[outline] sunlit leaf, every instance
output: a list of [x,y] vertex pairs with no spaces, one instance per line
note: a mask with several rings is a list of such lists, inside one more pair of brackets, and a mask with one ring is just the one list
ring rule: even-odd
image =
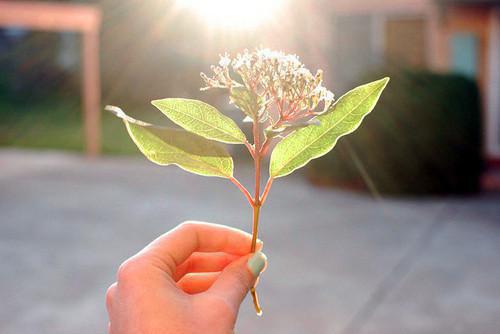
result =
[[156,100],[150,102],[175,123],[189,131],[205,138],[231,144],[240,144],[246,141],[245,135],[234,121],[220,112],[214,107],[204,102],[196,100],[177,98],[170,98],[166,99]]
[[295,170],[304,166],[311,160],[322,156],[330,151],[335,145],[339,138],[356,130],[359,126],[365,116],[373,110],[381,94],[388,82],[389,77],[357,87],[344,95],[332,106],[328,112],[316,118],[320,123],[319,125],[310,125],[292,133],[277,144],[272,153],[270,165],[270,175],[274,178],[285,176],[291,173]]
[[260,113],[264,112],[264,104],[262,98],[258,96],[255,92],[249,90],[245,87],[232,87],[230,93],[230,98],[231,102],[235,105],[247,115],[252,121],[261,117]]
[[161,165],[167,165],[174,164],[185,170],[199,175],[229,178],[233,176],[233,161],[231,157],[223,146],[219,144],[184,130],[159,127],[135,119],[125,114],[119,107],[107,106],[106,109],[112,112],[124,121],[129,134],[134,142],[142,153],[150,160],[155,163]]

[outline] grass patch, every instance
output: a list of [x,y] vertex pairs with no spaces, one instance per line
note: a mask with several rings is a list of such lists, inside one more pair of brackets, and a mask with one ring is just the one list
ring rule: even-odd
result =
[[[29,106],[19,102],[15,103],[0,100],[0,147],[18,147],[40,149],[57,149],[73,151],[84,151],[83,119],[81,107],[78,101],[53,98],[49,100],[33,103]],[[122,122],[108,112],[102,111],[102,149],[104,153],[113,154],[137,154],[138,150],[128,136]],[[148,116],[149,112],[139,114]],[[155,113],[150,111],[153,117]]]

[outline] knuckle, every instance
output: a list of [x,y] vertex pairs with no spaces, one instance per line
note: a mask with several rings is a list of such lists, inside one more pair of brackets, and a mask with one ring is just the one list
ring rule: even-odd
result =
[[182,222],[179,226],[179,229],[188,230],[193,230],[195,228],[196,222],[190,220]]
[[135,279],[139,276],[141,270],[141,266],[139,262],[134,258],[130,258],[121,264],[119,268],[118,267],[117,278],[118,282],[128,282]]

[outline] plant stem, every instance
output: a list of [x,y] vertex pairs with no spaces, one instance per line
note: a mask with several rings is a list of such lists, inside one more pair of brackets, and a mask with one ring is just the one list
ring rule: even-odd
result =
[[253,159],[255,159],[255,151],[251,144],[250,144],[246,139],[244,143]]
[[253,254],[256,250],[256,245],[258,233],[259,216],[260,212],[260,205],[258,206],[253,206],[253,219],[252,238],[251,251]]
[[[261,166],[261,158],[260,135],[259,122],[257,121],[253,123],[254,151],[254,155],[253,155],[255,166],[255,191],[253,203],[252,205],[253,209],[252,239],[251,249],[251,253],[254,253],[256,250],[256,244],[258,236],[259,215],[261,206],[260,197]],[[250,290],[254,305],[257,315],[262,316],[262,309],[261,309],[255,287],[252,287]]]
[[270,176],[267,182],[262,195],[260,199],[260,202],[261,206],[263,205],[267,197],[273,182],[273,178],[271,177]]
[[253,206],[254,201],[253,200],[249,192],[236,178],[232,177],[231,176],[230,181],[237,186],[239,190],[243,193],[247,200],[248,200],[249,204]]
[[[256,246],[258,231],[259,218],[260,208],[260,204],[258,205],[254,205],[253,208],[253,221],[252,236],[251,253],[254,253],[256,250]],[[250,293],[252,297],[256,313],[260,316],[262,315],[262,310],[260,306],[259,301],[255,287],[250,288]]]

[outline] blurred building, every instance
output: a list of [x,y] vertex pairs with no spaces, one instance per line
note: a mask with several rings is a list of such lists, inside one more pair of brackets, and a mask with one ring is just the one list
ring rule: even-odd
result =
[[335,81],[347,85],[368,69],[376,65],[396,64],[406,66],[428,68],[440,71],[455,72],[476,79],[481,92],[483,105],[484,152],[488,162],[492,165],[500,165],[500,0],[397,0],[361,1],[339,0],[330,3],[334,22],[334,38],[331,62],[331,69],[336,76]]

